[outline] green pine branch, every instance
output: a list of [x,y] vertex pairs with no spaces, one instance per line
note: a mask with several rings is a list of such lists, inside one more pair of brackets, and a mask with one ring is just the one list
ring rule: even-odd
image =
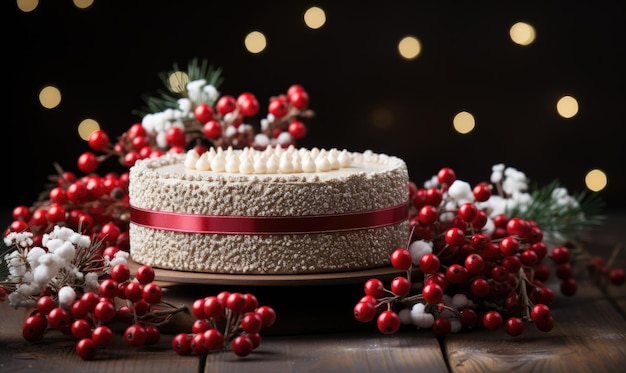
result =
[[605,217],[602,212],[605,205],[598,195],[585,192],[577,193],[569,196],[577,203],[558,204],[553,198],[554,190],[561,187],[558,181],[554,181],[546,186],[539,188],[534,188],[531,194],[533,202],[523,207],[517,207],[506,212],[510,216],[515,216],[536,222],[543,231],[549,235],[562,237],[566,239],[578,239],[582,233],[591,230],[603,224]]
[[[222,69],[209,64],[206,59],[200,60],[194,57],[188,64],[186,71],[180,68],[175,62],[171,70],[160,73],[159,77],[163,84],[165,89],[158,90],[156,95],[146,94],[142,96],[144,103],[144,107],[139,110],[134,111],[133,114],[143,117],[147,114],[161,112],[171,108],[178,108],[178,99],[188,97],[187,92],[185,88],[188,82],[202,79],[206,80],[208,84],[213,85],[216,89],[223,83]],[[173,83],[170,79],[176,79]],[[185,75],[179,73],[184,71]]]

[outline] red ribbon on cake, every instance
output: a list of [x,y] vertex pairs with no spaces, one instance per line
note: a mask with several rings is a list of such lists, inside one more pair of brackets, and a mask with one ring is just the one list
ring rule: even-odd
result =
[[183,213],[156,211],[130,206],[130,216],[131,222],[144,227],[179,232],[232,235],[297,234],[328,233],[346,232],[365,229],[378,228],[399,223],[408,219],[409,204],[403,204],[392,207],[358,212],[327,215],[295,216],[242,216],[202,215]]

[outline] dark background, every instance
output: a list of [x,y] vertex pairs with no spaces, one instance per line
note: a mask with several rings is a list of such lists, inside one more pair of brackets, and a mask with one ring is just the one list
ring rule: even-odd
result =
[[[56,161],[67,170],[76,171],[77,156],[88,149],[75,130],[82,119],[93,118],[114,138],[142,119],[133,112],[145,106],[142,97],[164,88],[157,74],[170,70],[175,63],[183,67],[195,56],[223,69],[224,82],[218,89],[223,94],[254,93],[263,105],[258,120],[265,115],[269,97],[285,92],[292,83],[301,83],[309,93],[316,116],[308,122],[309,134],[297,145],[362,151],[367,149],[399,156],[407,161],[411,179],[420,184],[444,166],[454,168],[460,178],[472,183],[489,179],[493,164],[502,163],[525,172],[533,184],[544,185],[557,178],[571,193],[584,190],[584,176],[591,168],[601,168],[608,176],[608,187],[600,193],[609,208],[626,208],[625,98],[626,34],[624,1],[543,1],[538,5],[524,1],[475,2],[471,1],[115,1],[96,0],[91,8],[80,10],[68,1],[41,1],[35,12],[22,13],[12,1],[3,2],[4,75],[14,82],[5,92],[10,116],[4,116],[2,149],[4,189],[1,207],[6,210],[20,204],[30,205],[42,189]],[[534,25],[538,39],[527,48],[516,45],[509,39],[509,28],[520,20]],[[416,35],[422,43],[422,53],[416,60],[402,60],[397,51],[397,42],[406,35]],[[49,83],[61,88],[62,104],[51,111],[38,104],[38,91]],[[262,31],[268,39],[267,49],[257,56],[246,52],[242,38],[252,30]],[[562,95],[574,95],[580,105],[579,114],[570,120],[559,117],[554,106]],[[452,128],[453,115],[464,110],[474,114],[477,128],[468,135],[459,135]],[[314,5],[325,9],[328,22],[319,30],[307,29],[302,20],[305,10]],[[394,113],[391,127],[383,129],[373,126],[371,112],[384,107]]]

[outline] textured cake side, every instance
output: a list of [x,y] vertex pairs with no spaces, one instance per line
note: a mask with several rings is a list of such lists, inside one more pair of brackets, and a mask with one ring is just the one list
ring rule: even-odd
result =
[[[408,198],[408,177],[405,164],[397,158],[381,156],[359,156],[361,161],[381,162],[386,165],[380,171],[356,173],[341,177],[322,179],[314,175],[298,174],[275,178],[265,178],[252,175],[206,175],[183,172],[162,172],[162,166],[180,163],[180,157],[172,156],[140,163],[132,168],[129,188],[131,205],[150,210],[217,215],[267,216],[297,216],[335,214],[384,208],[406,203]],[[309,273],[343,271],[375,267],[387,264],[390,252],[397,247],[406,244],[409,230],[407,221],[395,225],[342,233],[271,235],[233,235],[182,233],[156,229],[130,224],[131,256],[135,261],[161,268],[189,271],[219,273]]]

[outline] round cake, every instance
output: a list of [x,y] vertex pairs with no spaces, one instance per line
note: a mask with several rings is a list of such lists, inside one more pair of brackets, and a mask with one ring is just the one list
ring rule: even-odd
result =
[[194,149],[184,154],[167,154],[158,158],[139,160],[130,170],[129,195],[131,208],[130,253],[134,262],[171,270],[225,274],[302,274],[361,270],[388,265],[390,253],[396,248],[406,246],[409,234],[408,210],[409,206],[408,173],[405,162],[397,157],[365,151],[361,153],[336,150],[269,147],[265,150],[212,148],[200,154]]

